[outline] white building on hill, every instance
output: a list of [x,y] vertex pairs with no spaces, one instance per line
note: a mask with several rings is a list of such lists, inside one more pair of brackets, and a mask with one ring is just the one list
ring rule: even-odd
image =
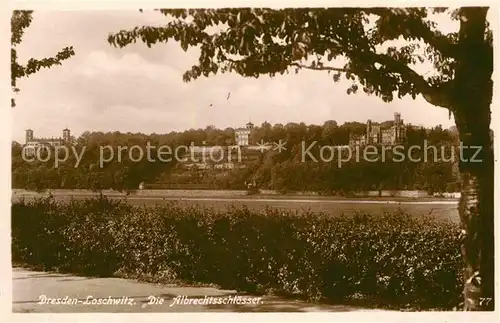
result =
[[237,146],[248,146],[249,144],[249,139],[251,131],[255,125],[250,122],[248,122],[245,128],[237,128],[235,131],[235,141]]

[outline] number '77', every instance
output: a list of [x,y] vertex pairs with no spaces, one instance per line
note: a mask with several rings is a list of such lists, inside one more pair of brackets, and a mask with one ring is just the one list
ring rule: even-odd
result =
[[484,305],[486,306],[491,302],[492,298],[480,298],[479,305],[480,303],[480,306]]

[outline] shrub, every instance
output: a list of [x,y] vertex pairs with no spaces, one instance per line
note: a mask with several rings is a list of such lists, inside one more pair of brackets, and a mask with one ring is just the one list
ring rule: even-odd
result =
[[459,250],[458,229],[454,224],[429,218],[419,219],[403,213],[378,215],[342,216],[334,217],[321,214],[284,212],[268,208],[259,212],[232,207],[223,212],[179,205],[174,203],[153,207],[140,207],[101,198],[63,203],[48,199],[17,203],[12,205],[12,252],[14,261],[42,267],[47,270],[63,270],[75,273],[106,276],[150,277],[161,280],[208,283],[247,292],[275,292],[300,296],[312,300],[325,300],[345,301],[356,295],[374,298],[383,303],[400,306],[408,304],[422,308],[451,309],[459,303],[461,294],[461,259]]

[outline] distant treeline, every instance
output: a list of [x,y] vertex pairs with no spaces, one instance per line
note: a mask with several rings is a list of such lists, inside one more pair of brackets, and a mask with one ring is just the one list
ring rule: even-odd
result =
[[[412,150],[413,161],[397,155],[392,151],[370,153],[370,159],[352,157],[348,162],[345,153],[330,158],[324,148],[349,144],[349,134],[364,134],[366,127],[364,123],[350,122],[339,125],[334,121],[327,121],[322,126],[291,123],[285,125],[264,123],[251,131],[250,143],[286,141],[286,150],[279,152],[272,149],[264,152],[243,150],[243,162],[231,169],[188,167],[174,158],[168,162],[150,162],[145,156],[138,162],[132,161],[127,152],[109,162],[99,165],[100,147],[107,146],[116,147],[137,145],[144,148],[148,145],[155,147],[166,145],[174,149],[182,145],[228,146],[234,144],[234,132],[232,128],[220,129],[210,126],[205,129],[194,129],[182,132],[171,132],[167,134],[152,134],[109,132],[85,132],[75,140],[77,152],[85,146],[84,156],[76,168],[77,159],[71,152],[67,160],[54,167],[54,162],[28,162],[22,159],[22,144],[12,143],[12,187],[35,190],[63,188],[68,189],[113,189],[120,190],[137,189],[140,183],[159,183],[174,187],[178,184],[196,184],[217,189],[245,189],[250,182],[259,188],[283,191],[313,191],[329,194],[342,194],[354,191],[384,189],[424,189],[430,191],[456,191],[458,187],[457,153],[454,161],[442,161],[442,157],[449,158],[454,148],[458,146],[458,135],[455,129],[444,129],[440,126],[429,129],[407,127],[407,139],[403,150],[406,157],[410,147],[417,146],[422,148]],[[424,142],[437,148],[424,150]],[[314,143],[308,154],[304,154],[304,148]],[[329,159],[320,160],[321,153]],[[151,151],[154,157],[157,152],[154,147]],[[381,126],[388,126],[392,123],[387,121]],[[340,155],[343,162],[337,162]],[[133,154],[133,160],[138,158]]]

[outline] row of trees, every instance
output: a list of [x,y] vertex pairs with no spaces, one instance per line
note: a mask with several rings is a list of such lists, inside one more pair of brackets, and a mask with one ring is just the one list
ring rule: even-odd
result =
[[[350,134],[358,135],[366,133],[366,124],[359,122],[346,122],[340,125],[334,120],[329,120],[320,125],[307,125],[303,123],[272,124],[265,122],[253,128],[250,135],[250,142],[255,144],[261,142],[277,142],[281,140],[292,144],[302,141],[311,142],[315,141],[322,145],[348,145]],[[219,129],[211,125],[203,129],[192,129],[181,132],[172,132],[165,134],[154,134],[128,133],[124,134],[119,132],[107,133],[85,131],[76,140],[77,144],[86,145],[97,143],[102,144],[132,145],[148,140],[153,144],[175,146],[182,145],[189,146],[192,142],[196,145],[217,146],[227,146],[235,144],[234,128]],[[450,141],[459,137],[455,126],[444,130],[441,125],[429,129],[408,125],[409,139],[417,145],[424,139],[434,142]],[[379,125],[383,128],[392,126],[392,121],[379,122],[381,123],[372,122],[373,125]]]
[[[204,142],[206,146],[214,145],[231,144],[235,134],[232,129],[218,129],[214,127],[166,134],[150,134],[86,132],[75,140],[74,150],[69,150],[68,158],[60,151],[59,163],[55,166],[55,154],[47,161],[27,161],[22,155],[22,144],[13,144],[12,187],[36,190],[60,188],[72,189],[77,188],[129,190],[138,188],[140,182],[151,183],[199,184],[222,189],[244,189],[247,183],[255,183],[257,187],[282,191],[314,191],[332,194],[364,190],[385,189],[426,189],[434,191],[456,190],[457,174],[457,159],[442,161],[442,149],[449,156],[458,143],[455,131],[444,129],[440,126],[430,129],[408,128],[406,145],[400,149],[404,156],[395,156],[393,151],[383,152],[380,148],[377,156],[371,156],[366,160],[361,149],[358,158],[354,150],[349,153],[334,149],[335,145],[344,145],[352,132],[361,129],[362,124],[349,122],[339,126],[335,121],[328,121],[322,126],[291,123],[284,126],[279,124],[272,126],[266,122],[253,129],[251,136],[254,141],[286,141],[286,150],[279,152],[273,149],[261,152],[242,149],[240,162],[235,158],[234,169],[201,168],[189,162],[181,162],[174,157],[162,160],[157,157],[159,146],[167,146],[174,150],[181,145],[188,146],[193,142],[197,143]],[[327,160],[321,158],[325,153],[320,151],[323,146],[332,147],[326,154]],[[417,146],[421,149],[413,152],[409,160],[408,149],[412,146]],[[139,146],[143,152],[142,159],[139,150],[131,151],[132,146]],[[424,142],[437,148],[424,150]],[[119,146],[128,148],[119,154]],[[81,161],[77,155],[81,153]],[[221,163],[228,162],[224,158]]]

